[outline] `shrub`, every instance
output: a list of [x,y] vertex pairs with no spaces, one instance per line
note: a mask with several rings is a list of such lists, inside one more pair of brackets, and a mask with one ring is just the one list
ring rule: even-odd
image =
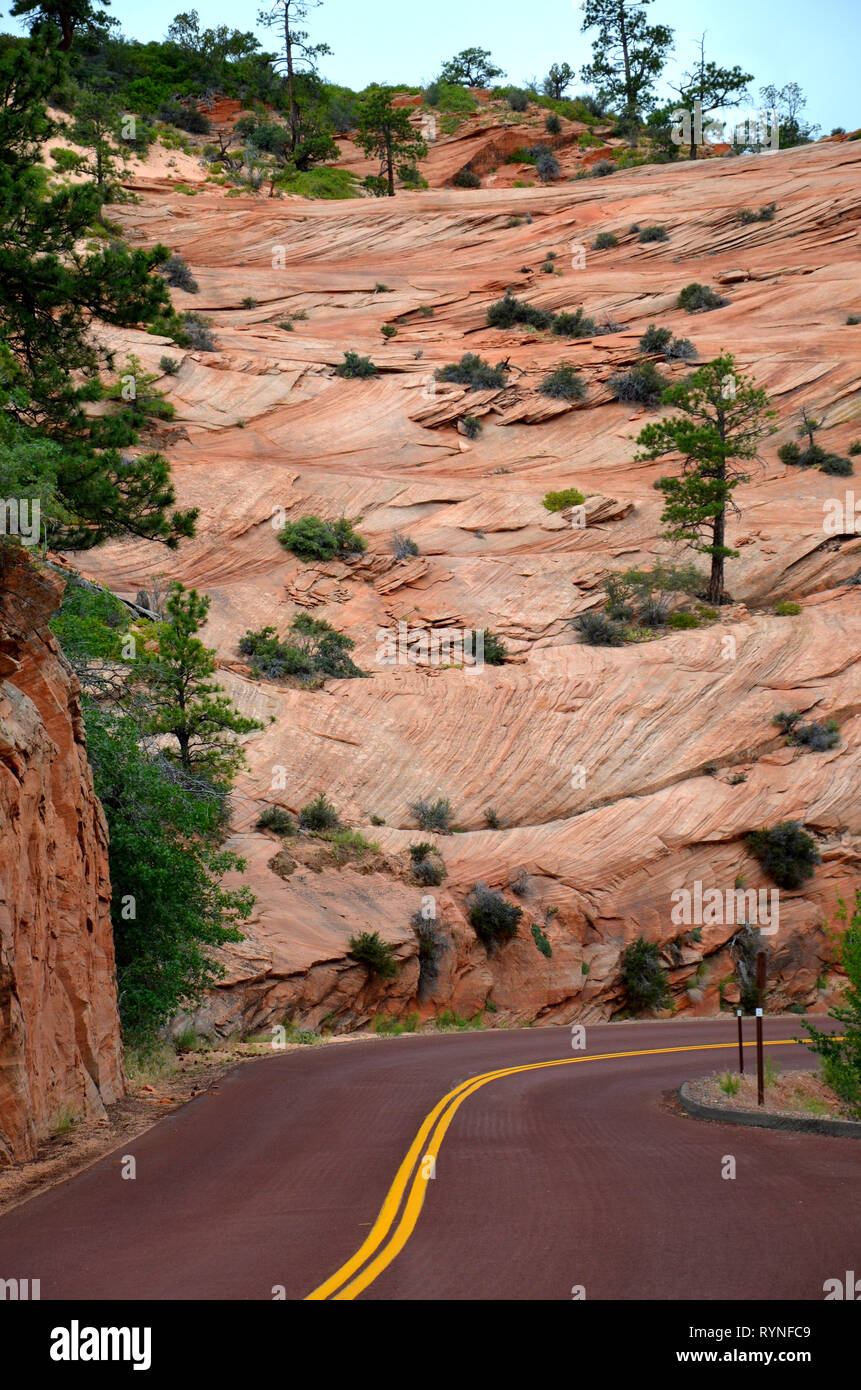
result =
[[498,830],[504,828],[505,822],[493,808],[487,808],[485,812],[485,817],[488,828],[494,830]]
[[803,612],[802,607],[798,603],[786,600],[781,600],[775,606],[775,614],[778,616],[795,616]]
[[550,260],[548,260],[542,264],[540,268],[541,273],[550,274],[554,274],[556,270],[554,262]]
[[548,938],[538,922],[531,923],[531,933],[537,949],[547,958],[552,957],[552,948]]
[[397,975],[397,964],[392,946],[382,941],[378,932],[361,932],[358,936],[350,936],[348,954],[355,960],[366,967],[370,975],[378,977],[383,980],[392,979]]
[[526,92],[518,89],[514,89],[508,92],[508,103],[511,110],[518,112],[523,112],[527,110],[529,102],[529,97]]
[[751,832],[745,838],[745,843],[753,855],[758,859],[764,870],[779,887],[790,890],[799,888],[814,875],[815,866],[821,863],[821,856],[813,839],[798,821],[785,821],[771,828]]
[[408,537],[403,536],[400,532],[394,531],[390,543],[390,548],[398,560],[404,559],[416,556],[420,554],[419,548],[415,541]]
[[303,560],[329,560],[335,557],[364,552],[368,543],[355,533],[349,521],[344,516],[333,522],[326,522],[313,515],[305,515],[296,522],[287,524],[278,536],[279,542]]
[[445,798],[440,798],[433,802],[423,799],[418,800],[409,806],[410,813],[418,822],[421,829],[446,834],[451,833],[450,821],[452,813],[450,801]]
[[821,472],[835,476],[849,476],[854,474],[854,467],[850,459],[841,457],[835,454],[827,454],[819,465]]
[[848,446],[848,454],[853,457],[861,454],[861,440],[855,440]]
[[846,319],[846,326],[855,326],[861,323],[861,316],[849,315]]
[[162,371],[168,375],[176,375],[180,369],[180,362],[163,354],[159,361],[159,365]]
[[187,311],[183,316],[182,322],[184,332],[188,339],[189,346],[194,350],[207,352],[216,351],[216,343],[211,331],[212,320],[195,312]]
[[686,286],[680,291],[676,306],[690,313],[712,310],[726,305],[730,302],[708,286],[693,282]]
[[248,631],[238,644],[240,653],[248,658],[253,674],[275,679],[290,675],[310,678],[357,677],[364,674],[352,661],[348,654],[355,645],[352,639],[336,630],[325,620],[313,618],[309,613],[300,613],[293,618],[287,639],[283,641],[277,637],[276,629],[270,626],[258,631]]
[[395,325],[386,323],[381,326],[381,333],[383,337],[388,339],[397,336],[398,330]]
[[518,924],[523,913],[523,909],[508,902],[501,893],[479,881],[467,899],[469,920],[477,936],[489,950],[516,936]]
[[617,166],[614,162],[604,159],[596,162],[592,169],[592,175],[596,177],[604,177],[616,172]]
[[299,828],[315,832],[322,832],[338,829],[340,825],[339,815],[333,805],[329,802],[324,793],[320,793],[316,798],[301,809],[299,815]]
[[674,337],[665,349],[664,355],[667,360],[694,360],[697,356],[697,351],[690,339]]
[[780,446],[777,451],[777,455],[780,461],[789,466],[796,466],[800,465],[801,455],[801,450],[799,445],[795,441],[790,441]]
[[336,374],[343,378],[366,378],[374,376],[378,370],[369,357],[360,357],[355,351],[345,351],[343,363],[336,368]]
[[274,805],[268,807],[261,813],[256,822],[255,828],[272,830],[276,834],[282,836],[295,834],[296,826],[291,816],[280,806]]
[[661,224],[650,224],[641,229],[638,236],[639,243],[665,242],[669,239],[669,235],[665,226]]
[[[837,1021],[840,1026],[834,1034],[822,1032],[812,1025],[804,1025],[810,1037],[808,1045],[822,1060],[823,1077],[840,1098],[850,1115],[861,1120],[861,890],[856,895],[854,914],[840,939],[838,949],[841,966],[847,978],[847,986],[841,1001],[829,1010],[829,1016]],[[840,899],[839,917],[845,924],[848,915],[845,903]]]
[[483,427],[480,420],[472,414],[466,414],[460,420],[465,436],[470,440],[475,440],[482,431]]
[[543,378],[538,388],[539,393],[551,398],[572,401],[579,401],[585,398],[586,392],[586,385],[583,379],[570,364],[560,364],[556,369]]
[[257,300],[251,296],[247,296],[242,299],[241,304],[241,308],[248,310],[256,308],[258,304]]
[[558,161],[550,150],[543,146],[539,146],[534,149],[536,171],[542,183],[547,183],[560,176],[560,167]]
[[639,349],[645,353],[652,353],[663,352],[672,339],[672,334],[671,330],[651,324],[639,340]]
[[481,186],[481,178],[471,170],[467,168],[463,168],[456,173],[452,180],[452,186],[466,188],[477,188]]
[[552,112],[546,117],[545,124],[545,129],[549,134],[556,135],[560,134],[562,128],[560,119],[557,114]]
[[637,403],[654,406],[660,402],[662,393],[668,383],[651,360],[645,359],[636,363],[625,372],[615,374],[609,378],[607,385],[617,400],[626,403]]
[[773,202],[762,207],[758,211],[748,208],[740,209],[737,215],[740,222],[745,225],[757,222],[770,222],[774,220],[776,209],[776,203]]
[[694,614],[682,612],[676,612],[671,614],[667,620],[668,626],[674,629],[680,630],[698,628],[700,625],[700,619]]
[[509,650],[503,640],[489,629],[484,629],[482,633],[483,641],[483,657],[485,664],[494,665],[503,665]]
[[662,963],[660,949],[656,943],[646,941],[640,935],[636,941],[630,944],[622,954],[621,963],[621,975],[629,1008],[635,1013],[667,1007],[671,1001],[666,971]]
[[554,314],[519,300],[508,291],[502,299],[494,302],[487,308],[487,326],[502,328],[509,328],[518,323],[524,323],[540,329],[548,329],[554,324]]
[[596,646],[622,646],[626,640],[625,630],[620,624],[603,614],[588,612],[577,616],[574,621],[582,640],[586,644]]
[[575,338],[593,336],[596,332],[595,320],[591,317],[586,315],[581,306],[575,313],[563,312],[552,316],[551,328],[554,335]]
[[598,233],[592,244],[593,249],[598,250],[607,249],[618,246],[618,238],[611,232],[606,231]]
[[585,500],[585,496],[575,488],[571,487],[558,491],[551,491],[546,494],[543,500],[543,505],[548,511],[557,512],[574,505],[581,505]]
[[193,101],[186,108],[176,103],[166,102],[159,107],[157,114],[159,120],[191,134],[205,134],[211,132],[211,123]]
[[781,712],[774,716],[772,723],[782,731],[790,744],[805,747],[813,751],[826,751],[838,745],[840,741],[839,725],[834,718],[824,721],[813,720],[808,723],[801,723],[802,715],[799,710]]
[[173,255],[166,260],[159,268],[159,272],[171,287],[181,289],[189,293],[199,293],[199,286],[193,277],[189,267],[186,262],[181,256]]
[[499,388],[506,385],[507,367],[502,363],[492,366],[475,353],[468,353],[463,355],[458,363],[449,363],[435,372],[435,380],[466,385],[471,390]]
[[740,1088],[741,1080],[740,1076],[726,1072],[719,1080],[720,1089],[727,1095],[731,1097],[737,1095]]
[[409,846],[412,873],[416,882],[423,886],[439,886],[446,876],[446,870],[441,857],[435,847],[431,843],[423,842],[419,844]]
[[529,877],[525,869],[521,868],[509,884],[510,891],[519,897],[525,897],[529,891]]

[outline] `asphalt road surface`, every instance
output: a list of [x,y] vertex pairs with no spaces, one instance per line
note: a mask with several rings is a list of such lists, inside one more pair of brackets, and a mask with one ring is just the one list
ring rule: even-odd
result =
[[[670,1097],[682,1080],[736,1066],[734,1019],[586,1026],[586,1049],[573,1051],[567,1027],[476,1032],[340,1044],[253,1061],[95,1166],[0,1218],[0,1278],[39,1278],[42,1299],[273,1299],[282,1288],[286,1299],[538,1300],[606,1299],[823,1299],[823,1281],[861,1267],[861,1222],[857,1204],[861,1142],[697,1121],[677,1112]],[[765,1020],[768,1050],[784,1069],[814,1066],[809,1051],[788,1041],[801,1032],[798,1020]],[[122,1178],[125,1153],[136,1158],[136,1178]],[[736,1178],[722,1177],[732,1156]]]

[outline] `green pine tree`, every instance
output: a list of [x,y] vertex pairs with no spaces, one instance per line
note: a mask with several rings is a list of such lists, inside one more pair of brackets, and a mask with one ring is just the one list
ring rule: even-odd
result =
[[427,144],[413,131],[407,108],[395,108],[392,101],[392,88],[379,87],[371,91],[359,107],[357,140],[367,156],[380,158],[380,176],[385,182],[385,192],[392,198],[395,194],[394,174],[396,169],[400,177],[413,171],[418,160],[425,157],[428,152]]

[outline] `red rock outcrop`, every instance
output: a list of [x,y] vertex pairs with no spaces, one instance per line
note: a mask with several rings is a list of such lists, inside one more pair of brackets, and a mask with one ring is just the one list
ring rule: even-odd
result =
[[98,1115],[125,1091],[117,1006],[105,819],[95,795],[87,761],[77,682],[46,624],[62,597],[62,581],[30,560],[22,548],[0,544],[0,1161],[28,1159],[59,1121],[84,1114]]

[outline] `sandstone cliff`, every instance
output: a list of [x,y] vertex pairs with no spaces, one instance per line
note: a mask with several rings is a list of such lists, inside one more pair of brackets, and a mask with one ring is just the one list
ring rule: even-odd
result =
[[39,1140],[70,1116],[99,1114],[124,1091],[111,925],[106,826],[87,762],[77,682],[46,625],[62,594],[62,581],[32,562],[23,549],[0,544],[0,1161],[32,1158]]

